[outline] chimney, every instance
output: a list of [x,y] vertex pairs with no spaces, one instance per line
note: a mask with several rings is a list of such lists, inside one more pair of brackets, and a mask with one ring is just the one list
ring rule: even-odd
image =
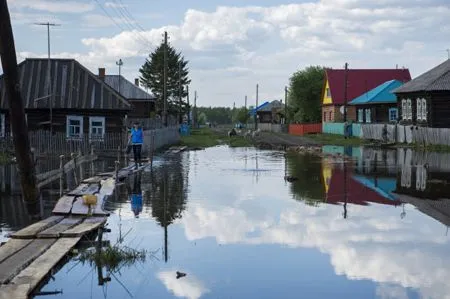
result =
[[137,78],[135,78],[135,85],[139,87],[139,79]]
[[98,71],[98,77],[102,80],[104,80],[105,76],[105,68],[99,68]]

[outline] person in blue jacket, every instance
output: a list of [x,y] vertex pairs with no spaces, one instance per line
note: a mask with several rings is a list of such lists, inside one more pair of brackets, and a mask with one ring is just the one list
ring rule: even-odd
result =
[[135,216],[135,218],[139,218],[139,214],[142,212],[143,206],[143,196],[141,188],[141,174],[139,173],[138,172],[134,178],[134,182],[132,190],[129,190],[131,206],[131,209]]
[[131,144],[133,149],[134,158],[135,164],[136,169],[137,167],[142,165],[141,158],[141,154],[143,142],[144,137],[143,130],[140,126],[140,124],[136,122],[131,130],[131,132],[129,140],[129,144]]

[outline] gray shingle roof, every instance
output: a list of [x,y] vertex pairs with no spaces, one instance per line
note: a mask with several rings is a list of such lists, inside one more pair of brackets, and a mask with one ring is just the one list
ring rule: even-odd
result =
[[274,100],[267,105],[259,109],[258,108],[258,112],[271,112],[273,108],[274,109],[280,109],[284,108],[284,104],[280,101],[278,100]]
[[[53,109],[94,109],[117,110],[130,110],[131,106],[126,99],[105,83],[74,59],[51,59],[50,63],[51,71],[51,82]],[[48,59],[33,59],[27,59],[18,65],[20,84],[22,97],[25,109],[42,108],[49,108],[49,102],[46,98],[49,94],[47,87],[46,79]],[[4,76],[0,75],[0,109],[8,109],[9,105],[4,86]],[[43,99],[38,101],[35,100],[41,98]]]
[[406,83],[392,92],[396,93],[408,93],[413,92],[436,91],[450,91],[450,59],[449,59],[432,69],[426,72],[414,79]]
[[153,95],[146,92],[141,89],[131,82],[126,79],[122,76],[116,75],[106,75],[104,81],[106,83],[117,91],[119,91],[119,84],[120,86],[120,92],[126,99],[131,100],[147,100],[151,99],[152,100],[156,98]]

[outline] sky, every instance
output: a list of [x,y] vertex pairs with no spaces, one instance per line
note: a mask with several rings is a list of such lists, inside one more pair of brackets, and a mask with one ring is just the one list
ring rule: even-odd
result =
[[246,94],[250,105],[256,101],[256,84],[259,84],[259,102],[284,99],[284,89],[293,73],[313,64],[341,69],[347,61],[350,68],[386,68],[405,67],[410,69],[411,75],[415,77],[448,59],[450,28],[450,1],[443,0],[309,0],[290,2],[283,0],[197,0],[164,0],[8,0],[13,26],[18,61],[31,57],[47,57],[47,40],[46,27],[34,25],[35,22],[52,22],[62,25],[51,28],[51,56],[61,58],[75,58],[96,74],[99,67],[105,67],[107,74],[118,74],[117,60],[123,60],[122,74],[132,82],[139,76],[139,69],[149,55],[163,40],[163,32],[168,31],[169,41],[189,62],[191,83],[190,88],[191,100],[196,90],[198,95],[197,106],[243,106]]

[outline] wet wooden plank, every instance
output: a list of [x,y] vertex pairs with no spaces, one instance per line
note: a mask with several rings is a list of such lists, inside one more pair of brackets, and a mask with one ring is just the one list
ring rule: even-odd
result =
[[24,284],[18,285],[15,284],[11,285],[1,285],[0,288],[0,299],[12,299],[10,298],[19,299],[27,299],[28,297],[29,289],[30,289],[28,285]]
[[60,222],[53,226],[37,234],[37,238],[56,238],[60,237],[60,234],[65,231],[69,229],[82,222],[83,218],[81,217],[72,217],[68,218],[65,218]]
[[1,263],[9,257],[11,256],[25,247],[32,242],[32,239],[10,239],[4,245],[0,247],[0,263]]
[[73,196],[69,196],[65,195],[59,199],[52,212],[55,214],[68,214],[71,212],[74,200],[75,200],[75,197]]
[[34,260],[46,251],[51,245],[55,243],[56,239],[35,239],[27,246],[15,254],[11,256],[0,264],[0,284],[8,283],[12,279],[21,271],[26,267]]
[[28,285],[27,295],[29,295],[39,284],[45,277],[61,260],[79,241],[82,238],[77,237],[75,238],[66,238],[58,239],[45,253],[41,255],[30,264],[13,279],[10,283],[17,285]]
[[98,192],[100,188],[100,184],[81,184],[75,189],[69,192],[67,195],[72,196],[80,196],[88,194],[94,194]]
[[83,202],[83,201],[82,197],[77,197],[73,204],[71,212],[74,215],[88,215],[89,213],[89,206],[85,205]]
[[88,233],[98,228],[106,222],[107,218],[105,217],[87,217],[83,222],[68,230],[62,233],[61,232],[61,237],[76,237],[80,236],[80,237],[87,233]]
[[64,217],[65,216],[52,216],[43,220],[33,224],[11,235],[11,238],[24,239],[35,238],[38,233],[56,224],[61,221]]
[[96,176],[92,177],[82,180],[82,183],[91,184],[97,184],[101,183],[101,182],[104,178],[100,176]]

